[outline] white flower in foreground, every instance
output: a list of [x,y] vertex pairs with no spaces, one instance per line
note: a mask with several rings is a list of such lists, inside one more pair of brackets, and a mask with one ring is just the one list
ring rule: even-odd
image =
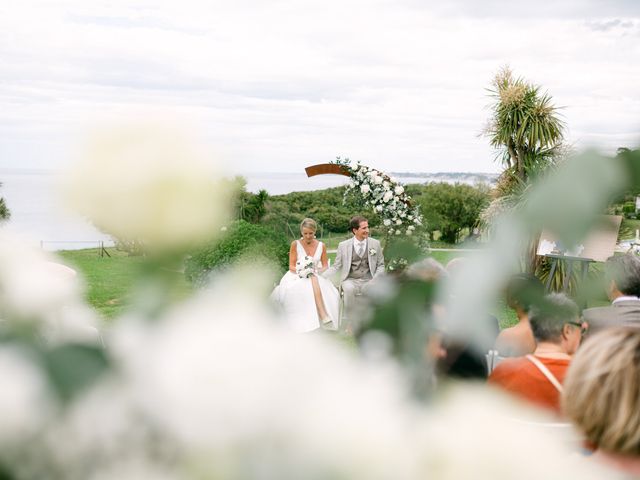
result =
[[400,185],[397,185],[394,189],[394,191],[396,195],[400,195],[404,192],[404,188]]
[[0,348],[0,375],[2,379],[2,394],[0,398],[0,446],[4,449],[7,444],[14,443],[26,439],[38,429],[49,412],[48,408],[52,399],[45,379],[39,367],[23,352],[16,347],[5,347]]
[[415,454],[415,406],[408,400],[406,384],[391,365],[381,361],[374,369],[359,360],[347,349],[327,337],[290,334],[275,324],[266,306],[252,297],[255,269],[246,277],[220,279],[211,291],[173,311],[155,328],[150,324],[140,324],[137,329],[124,322],[117,324],[113,351],[126,373],[133,397],[147,418],[191,456],[183,459],[204,478],[233,478],[238,471],[259,472],[261,478],[415,478],[420,460]]
[[544,478],[578,478],[582,480],[593,480],[605,478],[623,478],[580,455],[580,440],[570,427],[558,427],[558,420],[533,411],[503,395],[484,388],[466,386],[452,389],[435,404],[426,419],[423,438],[419,442],[422,449],[423,473],[419,478],[434,480],[453,480],[476,479],[508,480],[512,479],[533,480]]
[[393,193],[391,191],[387,191],[384,195],[383,197],[383,201],[385,202],[389,202],[393,197]]
[[64,308],[76,305],[81,301],[81,288],[75,273],[72,269],[53,261],[53,257],[32,246],[22,238],[12,235],[5,230],[0,232],[0,305],[5,319],[18,318],[41,321],[46,320],[53,320],[62,312]]
[[151,249],[176,249],[207,240],[219,232],[230,212],[230,200],[227,189],[221,184],[219,175],[198,149],[179,131],[159,124],[129,126],[102,132],[94,137],[84,156],[69,173],[65,186],[67,199],[78,212],[92,221],[97,228],[120,239],[142,241]]
[[361,186],[360,189],[363,194],[369,193],[370,191],[370,186],[367,184],[365,184]]

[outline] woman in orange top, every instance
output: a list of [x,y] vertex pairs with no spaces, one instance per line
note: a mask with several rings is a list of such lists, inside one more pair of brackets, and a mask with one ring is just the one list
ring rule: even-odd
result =
[[495,368],[489,378],[489,383],[500,387],[520,397],[537,405],[560,413],[560,394],[562,390],[562,384],[572,356],[580,345],[582,330],[582,325],[579,321],[577,305],[563,294],[553,294],[545,297],[541,303],[530,310],[529,320],[537,345],[533,355],[505,359]]

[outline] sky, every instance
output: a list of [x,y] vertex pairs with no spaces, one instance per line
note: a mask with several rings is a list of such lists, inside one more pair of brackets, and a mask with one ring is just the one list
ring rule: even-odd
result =
[[447,1],[407,0],[237,0],[231,1],[91,0],[22,1],[0,3],[0,169],[27,168],[56,170],[67,165],[90,130],[102,124],[125,122],[134,115],[168,118],[196,133],[233,172],[302,172],[305,166],[327,162],[340,155],[383,170],[397,172],[499,172],[501,167],[482,132],[490,115],[488,90],[493,76],[506,64],[517,74],[551,94],[567,126],[566,142],[577,150],[594,146],[607,154],[622,146],[638,146],[640,135],[640,2],[636,0],[566,0],[546,1],[451,0]]

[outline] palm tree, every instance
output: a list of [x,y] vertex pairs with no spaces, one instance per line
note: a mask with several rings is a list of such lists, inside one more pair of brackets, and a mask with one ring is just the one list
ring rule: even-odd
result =
[[503,67],[494,78],[490,92],[495,101],[492,105],[492,117],[484,133],[490,140],[490,144],[498,150],[505,168],[505,173],[513,175],[521,185],[526,184],[530,178],[547,167],[559,152],[562,144],[564,124],[557,115],[558,108],[553,105],[551,96],[547,93],[542,93],[540,87],[531,84],[520,78],[515,78],[509,67]]
[[[497,73],[489,90],[494,101],[491,106],[492,116],[484,133],[488,137],[492,146],[498,150],[498,155],[505,167],[496,190],[498,205],[491,205],[484,215],[488,221],[488,213],[506,208],[515,208],[525,200],[525,194],[533,178],[553,164],[557,158],[566,152],[562,142],[564,123],[558,116],[558,108],[553,105],[551,96],[539,87],[514,76],[509,67],[505,66]],[[535,236],[531,239],[525,259],[526,271],[535,272],[540,265],[540,259],[535,255],[538,240]]]
[[[0,221],[4,220],[8,220],[11,216],[10,211],[6,205],[4,198],[0,197]],[[2,185],[0,182],[0,186]]]

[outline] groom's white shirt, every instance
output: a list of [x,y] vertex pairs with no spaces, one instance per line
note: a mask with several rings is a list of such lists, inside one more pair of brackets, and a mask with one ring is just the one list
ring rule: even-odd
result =
[[[331,267],[324,272],[324,277],[331,278],[338,273],[340,274],[340,283],[349,277],[354,247],[357,249],[356,242],[360,243],[354,236],[352,238],[341,242],[338,246],[335,262]],[[365,250],[363,254],[368,256],[370,274],[374,277],[384,273],[384,259],[380,242],[377,240],[369,237],[363,241]]]

